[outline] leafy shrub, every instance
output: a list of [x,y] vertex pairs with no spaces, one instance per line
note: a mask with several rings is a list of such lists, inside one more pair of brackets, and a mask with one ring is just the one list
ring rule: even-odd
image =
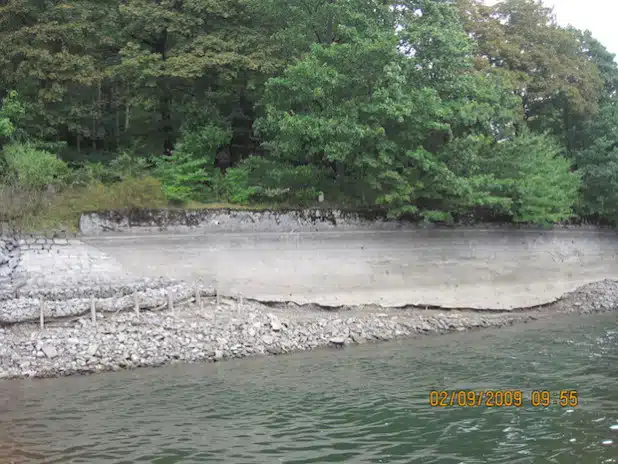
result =
[[16,131],[15,122],[25,114],[25,107],[19,102],[17,91],[11,91],[7,97],[2,100],[0,108],[0,137],[9,138],[13,137]]
[[571,172],[571,162],[560,155],[560,149],[550,137],[528,134],[523,134],[504,143],[498,144],[496,151],[496,161],[494,175],[505,183],[507,195],[512,199],[512,213],[514,222],[536,223],[540,224],[564,221],[573,215],[572,207],[577,201],[581,180],[578,174]]
[[486,136],[471,136],[454,140],[440,151],[441,170],[431,169],[440,174],[427,179],[421,196],[438,205],[440,210],[454,213],[458,216],[482,212],[485,218],[502,218],[516,222],[542,224],[562,221],[572,216],[572,207],[577,201],[580,184],[579,176],[571,172],[569,161],[560,155],[559,147],[550,137],[523,131],[519,135],[497,142]]
[[37,148],[30,144],[24,144],[14,143],[4,147],[3,154],[6,170],[4,177],[5,182],[13,184],[18,184],[26,189],[38,190],[42,190],[48,186],[56,186],[64,184],[69,176],[69,169],[66,163],[51,153]]
[[323,180],[325,176],[324,170],[320,166],[310,165],[293,166],[285,163],[280,163],[273,159],[255,156],[247,159],[236,167],[228,170],[226,178],[228,197],[230,201],[237,203],[260,202],[284,204],[288,206],[303,206],[315,203],[320,191],[326,190]]
[[250,185],[250,178],[251,168],[249,164],[245,162],[233,168],[228,169],[224,178],[225,192],[228,200],[233,203],[238,204],[247,204],[251,202],[253,196],[259,192],[259,187]]
[[169,158],[158,161],[156,173],[157,177],[162,181],[164,192],[168,199],[175,202],[184,203],[191,200],[202,201],[206,199],[208,192],[206,187],[207,183],[210,179],[209,173],[207,168],[208,160],[203,158],[196,158],[188,154],[181,151],[177,151]]
[[165,194],[169,200],[180,203],[185,203],[189,201],[205,201],[221,192],[221,175],[215,164],[216,153],[219,148],[230,140],[230,132],[213,125],[208,125],[191,131],[185,131],[171,156],[157,159],[155,174],[162,182]]
[[452,215],[448,212],[440,211],[423,211],[422,216],[425,221],[431,223],[437,222],[452,223],[453,219]]
[[94,183],[104,182],[109,175],[109,170],[103,163],[97,162],[95,163],[87,162],[71,170],[67,183],[68,185],[75,188],[84,187]]
[[9,119],[5,117],[0,117],[0,137],[10,137],[14,131],[14,126],[10,120],[11,119]]
[[[103,177],[107,176],[111,177],[114,181],[120,181],[125,179],[138,178],[144,176],[147,172],[149,168],[148,163],[146,159],[126,151],[111,161],[108,168],[102,171]],[[96,168],[94,168],[96,173]]]

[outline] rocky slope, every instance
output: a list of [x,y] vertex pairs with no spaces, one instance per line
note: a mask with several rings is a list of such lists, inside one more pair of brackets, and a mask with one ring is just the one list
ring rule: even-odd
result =
[[99,314],[95,324],[88,315],[50,322],[42,331],[38,324],[17,324],[0,328],[0,378],[49,377],[91,373],[180,362],[215,361],[259,355],[280,354],[329,346],[335,348],[353,344],[490,327],[497,327],[555,316],[561,313],[589,313],[618,309],[618,282],[605,281],[588,285],[554,303],[533,309],[505,312],[490,312],[409,308],[384,308],[369,306],[330,310],[309,305],[305,306],[282,304],[271,306],[254,302],[223,299],[217,305],[214,298],[200,298],[200,304],[189,301],[170,310],[144,311],[140,313],[124,312]]

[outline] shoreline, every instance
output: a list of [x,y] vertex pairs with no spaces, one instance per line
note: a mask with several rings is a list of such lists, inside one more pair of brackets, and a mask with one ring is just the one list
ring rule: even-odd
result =
[[155,232],[184,233],[194,231],[235,233],[248,231],[255,232],[276,232],[280,233],[353,230],[364,231],[455,229],[520,230],[540,232],[555,230],[595,230],[617,233],[616,226],[584,218],[574,219],[544,225],[512,222],[504,219],[474,218],[463,217],[451,223],[441,222],[430,222],[411,217],[389,219],[385,212],[374,210],[357,211],[340,208],[314,206],[305,208],[270,208],[260,209],[219,207],[202,209],[182,208],[146,208],[127,210],[94,211],[82,213],[79,220],[78,235],[91,236],[122,234],[149,234]]
[[[461,228],[459,233],[398,233],[399,227],[419,228],[402,222],[376,222],[335,210],[319,213],[308,210],[293,212],[241,212],[210,211],[199,213],[140,212],[136,217],[118,212],[92,213],[89,217],[91,231],[109,238],[85,237],[81,241],[67,233],[0,237],[0,379],[61,377],[188,362],[215,362],[227,359],[291,353],[326,347],[339,348],[358,344],[513,325],[565,314],[585,314],[618,309],[618,279],[616,254],[616,232],[596,227],[561,227],[565,234],[541,228],[530,228],[530,234],[512,233],[512,226],[486,234],[473,233],[474,227]],[[386,245],[366,232],[398,232]],[[288,234],[308,232],[304,243],[288,241]],[[204,236],[200,239],[166,240],[162,231],[182,237]],[[284,239],[256,239],[256,234],[272,233]],[[152,241],[139,238],[153,232]],[[216,296],[221,288],[230,297]],[[331,235],[350,234],[330,241]],[[437,224],[428,228],[452,229]]]
[[48,378],[99,373],[144,367],[157,367],[182,362],[215,362],[227,359],[291,353],[326,347],[340,348],[351,345],[489,328],[498,328],[564,314],[585,314],[606,312],[618,309],[618,281],[606,280],[584,286],[554,302],[534,308],[505,311],[493,311],[449,309],[387,308],[369,305],[333,309],[287,304],[270,305],[221,297],[218,306],[214,298],[203,297],[200,306],[191,301],[178,305],[173,312],[145,310],[139,314],[132,312],[101,313],[97,315],[97,322],[94,326],[89,315],[50,320],[42,331],[38,324],[25,322],[0,327],[0,380],[31,378]]

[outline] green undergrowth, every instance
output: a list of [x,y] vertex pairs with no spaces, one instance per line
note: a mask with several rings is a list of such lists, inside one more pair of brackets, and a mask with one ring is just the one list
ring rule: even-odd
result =
[[62,229],[70,231],[77,231],[79,226],[79,218],[83,213],[91,211],[121,210],[141,208],[163,208],[168,206],[168,202],[163,192],[159,181],[151,177],[129,178],[122,181],[106,185],[99,182],[83,186],[68,188],[59,192],[26,190],[14,187],[0,186],[0,216],[9,223],[11,227],[19,231],[40,231]]
[[228,202],[212,202],[204,203],[192,201],[182,204],[171,202],[166,197],[159,181],[151,176],[142,178],[131,178],[111,184],[95,183],[84,186],[69,188],[59,192],[27,190],[22,188],[0,185],[0,217],[3,221],[8,222],[12,229],[22,232],[38,232],[56,230],[64,230],[74,232],[79,231],[79,220],[82,214],[97,211],[128,211],[138,209],[210,210],[255,211],[253,212],[274,211],[282,212],[301,209],[331,209],[331,206],[315,205],[307,205],[301,208],[297,205],[289,204],[236,204]]

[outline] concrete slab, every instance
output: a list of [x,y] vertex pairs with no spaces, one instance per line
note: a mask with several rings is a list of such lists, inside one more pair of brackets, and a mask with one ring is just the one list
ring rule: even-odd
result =
[[605,279],[618,279],[618,236],[615,232],[592,229],[538,230],[493,229],[489,230],[456,228],[389,231],[358,231],[303,233],[201,233],[134,235],[113,235],[83,238],[84,242],[101,250],[114,258],[130,273],[147,277],[165,277],[218,283],[221,292],[274,301],[314,302],[329,305],[377,303],[386,306],[414,304],[486,309],[509,309],[527,307],[550,302],[584,284]]
[[96,248],[88,246],[78,240],[71,240],[62,246],[51,246],[47,249],[32,247],[21,251],[20,271],[24,274],[27,284],[24,289],[32,288],[49,287],[53,288],[70,287],[76,288],[81,285],[88,284],[125,283],[131,279],[130,275],[126,272],[121,264]]

